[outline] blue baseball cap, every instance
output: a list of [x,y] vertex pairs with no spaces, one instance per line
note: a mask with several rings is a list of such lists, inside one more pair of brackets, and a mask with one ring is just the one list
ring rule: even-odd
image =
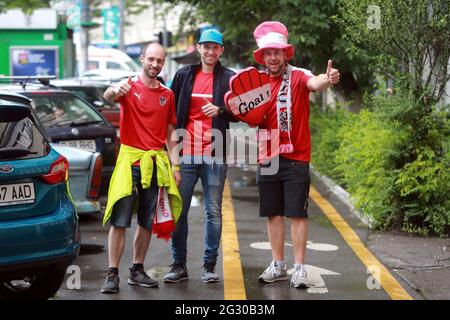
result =
[[206,42],[212,42],[217,43],[223,46],[223,38],[222,33],[215,29],[208,29],[204,31],[203,31],[200,38],[199,43],[200,44]]

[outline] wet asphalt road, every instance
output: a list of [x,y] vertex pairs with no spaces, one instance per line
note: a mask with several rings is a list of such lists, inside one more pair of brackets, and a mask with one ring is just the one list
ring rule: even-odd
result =
[[[374,282],[366,267],[314,201],[309,201],[309,231],[306,263],[310,272],[320,286],[306,290],[289,287],[288,281],[265,285],[258,282],[257,277],[271,261],[271,252],[269,246],[265,219],[258,217],[258,194],[255,179],[254,167],[230,167],[228,173],[228,182],[231,192],[239,245],[240,264],[242,268],[244,292],[247,300],[328,300],[332,299],[357,300],[387,300],[391,299],[388,293]],[[205,284],[200,278],[203,250],[203,232],[204,212],[202,206],[201,187],[198,183],[189,216],[188,261],[189,280],[174,284],[166,284],[162,282],[162,277],[168,270],[171,263],[170,243],[160,239],[152,238],[144,267],[152,277],[160,282],[159,288],[144,288],[127,285],[128,268],[132,261],[132,244],[135,227],[135,219],[131,229],[127,231],[125,252],[120,265],[120,293],[113,295],[100,294],[100,289],[104,281],[107,267],[107,243],[108,227],[101,226],[101,216],[82,216],[80,220],[82,239],[82,246],[80,255],[74,263],[74,270],[80,270],[80,288],[76,288],[75,273],[68,273],[64,282],[54,299],[61,300],[224,300],[224,282]],[[329,201],[351,226],[364,244],[369,233],[338,201],[329,195],[319,181],[314,181],[315,188]],[[288,235],[285,247],[285,260],[291,269],[293,263],[292,246]],[[415,300],[420,298],[405,285],[400,278],[396,280]],[[221,249],[217,271],[223,276],[223,262]],[[287,222],[286,234],[289,235],[289,226]],[[230,236],[224,232],[223,237]]]

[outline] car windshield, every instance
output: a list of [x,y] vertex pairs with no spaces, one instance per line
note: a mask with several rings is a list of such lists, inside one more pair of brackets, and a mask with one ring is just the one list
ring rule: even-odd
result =
[[92,107],[74,95],[48,94],[36,94],[31,97],[33,100],[33,106],[39,118],[44,126],[48,128],[79,126],[85,124],[93,124],[102,122],[102,118],[94,111]]
[[105,103],[104,102],[100,89],[93,87],[62,87],[65,89],[73,92],[85,99],[92,104],[93,104],[98,107],[103,107]]

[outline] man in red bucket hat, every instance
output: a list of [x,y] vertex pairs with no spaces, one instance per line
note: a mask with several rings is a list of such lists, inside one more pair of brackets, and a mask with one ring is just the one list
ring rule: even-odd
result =
[[[288,30],[282,23],[275,21],[267,21],[258,25],[254,31],[254,35],[258,48],[253,54],[256,62],[266,67],[270,80],[270,105],[267,110],[264,122],[258,127],[276,133],[267,136],[266,143],[273,139],[277,139],[276,148],[269,149],[265,155],[260,155],[260,165],[258,173],[260,200],[260,217],[268,217],[268,230],[273,260],[270,265],[258,278],[262,282],[270,283],[282,280],[288,280],[287,269],[284,259],[284,244],[285,232],[284,217],[288,217],[290,221],[290,229],[295,261],[294,266],[295,270],[290,283],[297,288],[308,287],[309,283],[304,261],[307,239],[307,212],[310,183],[309,164],[311,151],[309,121],[309,96],[311,91],[322,91],[339,82],[340,75],[338,70],[333,68],[331,59],[326,69],[326,73],[315,76],[308,70],[291,66],[288,62],[294,55],[294,46],[288,43]],[[278,157],[279,163],[278,171],[274,174],[264,175],[262,169],[270,164],[274,157]]]

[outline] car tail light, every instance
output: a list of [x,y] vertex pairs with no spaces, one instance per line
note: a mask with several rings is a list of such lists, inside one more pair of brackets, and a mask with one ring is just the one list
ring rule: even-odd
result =
[[52,163],[49,173],[41,176],[40,179],[44,182],[48,184],[56,184],[65,182],[68,178],[69,166],[68,160],[63,156],[60,156],[56,161]]
[[99,154],[98,155],[95,159],[95,161],[93,169],[91,172],[91,176],[89,190],[88,188],[87,198],[94,199],[98,199],[100,194],[100,189],[102,177],[102,175],[103,157]]

